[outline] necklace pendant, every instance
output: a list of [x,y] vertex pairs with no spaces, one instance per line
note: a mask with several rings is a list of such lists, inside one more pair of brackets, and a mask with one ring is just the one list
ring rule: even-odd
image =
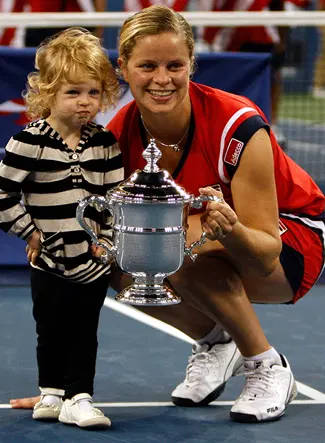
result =
[[187,135],[188,133],[189,128],[187,128],[185,132],[181,138],[177,143],[173,144],[167,144],[154,137],[151,133],[147,127],[145,123],[142,115],[140,115],[141,120],[144,128],[151,140],[155,141],[155,143],[159,143],[161,146],[166,147],[173,149],[173,151],[178,152],[182,149],[180,145],[183,141]]

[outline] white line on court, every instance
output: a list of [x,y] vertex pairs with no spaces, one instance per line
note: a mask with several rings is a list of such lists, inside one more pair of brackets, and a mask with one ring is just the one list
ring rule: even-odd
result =
[[296,382],[297,384],[298,391],[302,394],[316,401],[318,401],[324,403],[325,403],[325,394],[311,387],[300,382]]
[[188,343],[193,344],[195,341],[185,334],[173,327],[142,312],[130,306],[117,301],[110,297],[106,297],[104,304],[107,307],[126,316],[130,317],[136,320],[168,334]]
[[[109,408],[119,408],[142,407],[174,407],[175,405],[171,402],[118,402],[114,403],[102,402],[97,402],[99,403],[94,402],[94,407]],[[317,405],[324,404],[325,401],[321,401],[315,400],[309,399],[311,400],[295,400],[290,403],[290,405]],[[234,401],[215,401],[210,403],[210,406],[230,406],[234,404]],[[11,404],[0,404],[0,409],[12,409]]]
[[[110,297],[106,297],[104,304],[107,307],[113,310],[136,320],[161,331],[176,338],[191,344],[195,341],[185,334],[173,327],[159,320],[155,319],[131,306],[118,302]],[[325,394],[300,382],[296,382],[297,384],[298,392],[312,400],[295,400],[290,404],[325,404]],[[234,402],[221,402],[212,402],[211,404],[223,405],[224,404],[230,405]],[[161,405],[171,406],[173,403],[166,403]],[[158,405],[161,403],[154,403],[152,405]],[[130,402],[130,406],[136,404]],[[151,403],[147,404],[151,406]]]

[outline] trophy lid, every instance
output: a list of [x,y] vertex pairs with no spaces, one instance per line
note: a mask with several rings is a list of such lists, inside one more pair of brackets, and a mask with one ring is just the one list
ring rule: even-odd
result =
[[151,139],[147,147],[143,152],[142,155],[147,162],[143,170],[138,169],[127,179],[118,186],[113,189],[110,195],[115,201],[120,201],[132,203],[152,203],[156,202],[173,203],[187,202],[191,200],[191,195],[186,192],[181,186],[177,185],[167,170],[158,168],[157,162],[161,156],[161,152],[156,145],[155,140]]

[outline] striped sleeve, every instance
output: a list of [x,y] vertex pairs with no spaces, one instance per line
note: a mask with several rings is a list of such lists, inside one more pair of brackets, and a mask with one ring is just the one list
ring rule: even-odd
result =
[[6,153],[4,158],[0,165],[0,228],[6,232],[13,234],[23,239],[29,237],[36,228],[22,201],[22,184],[34,168],[33,167],[39,146],[35,145],[35,150],[33,145],[24,142],[26,135],[23,131],[16,136],[11,138],[6,147]]

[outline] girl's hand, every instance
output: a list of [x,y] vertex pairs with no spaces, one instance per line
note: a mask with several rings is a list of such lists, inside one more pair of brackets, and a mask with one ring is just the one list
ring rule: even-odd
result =
[[234,225],[237,223],[238,219],[236,214],[230,206],[224,201],[222,192],[216,190],[211,187],[199,188],[200,195],[216,196],[222,199],[222,202],[209,201],[207,204],[205,213],[201,217],[202,230],[207,233],[207,237],[211,240],[216,240],[221,241],[232,232]]
[[100,246],[93,244],[90,247],[91,252],[93,256],[100,259],[101,256],[106,254],[106,252],[104,248]]
[[41,235],[39,231],[34,231],[30,237],[27,240],[26,250],[27,256],[28,261],[34,265],[36,265],[37,257],[39,256],[41,248],[41,241],[40,239]]
[[[101,262],[105,264],[109,264],[113,262],[114,261],[114,257],[112,255],[108,255],[106,250],[102,247],[94,244],[93,243],[90,247],[91,254]],[[101,259],[105,257],[105,261],[104,261]],[[106,257],[107,255],[107,259]]]

